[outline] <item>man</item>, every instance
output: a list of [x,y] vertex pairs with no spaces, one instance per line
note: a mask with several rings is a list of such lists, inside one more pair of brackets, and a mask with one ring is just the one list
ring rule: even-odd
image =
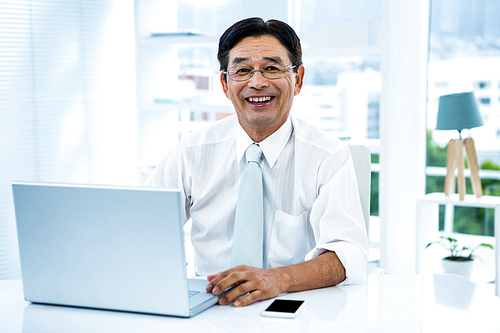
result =
[[[349,284],[364,283],[366,276],[368,242],[360,204],[354,170],[349,150],[340,140],[327,138],[321,131],[289,115],[295,95],[300,93],[305,72],[302,60],[300,41],[291,27],[280,21],[251,18],[235,23],[220,37],[218,57],[221,67],[221,81],[224,92],[234,106],[236,115],[217,122],[208,128],[194,132],[180,141],[177,147],[161,161],[146,184],[152,186],[181,187],[185,200],[186,218],[192,218],[192,242],[195,248],[196,274],[208,276],[207,291],[217,295],[231,286],[236,286],[219,300],[220,305],[233,303],[237,306],[244,306],[260,300],[276,297],[281,293],[319,288],[344,283]],[[262,172],[263,204],[262,268],[243,265],[231,266],[232,249],[242,245],[240,241],[233,242],[233,232],[236,228],[235,215],[240,184],[247,160],[245,153],[248,147],[257,144],[263,153],[258,164]]]

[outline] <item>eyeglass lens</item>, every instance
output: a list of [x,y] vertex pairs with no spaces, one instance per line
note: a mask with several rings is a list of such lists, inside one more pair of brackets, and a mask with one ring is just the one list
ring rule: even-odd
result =
[[236,66],[229,69],[228,74],[231,79],[237,81],[244,81],[250,79],[256,71],[259,71],[265,78],[270,79],[277,79],[283,77],[287,70],[294,67],[286,68],[282,65],[278,64],[273,64],[271,65],[267,65],[259,69],[252,70],[249,66]]

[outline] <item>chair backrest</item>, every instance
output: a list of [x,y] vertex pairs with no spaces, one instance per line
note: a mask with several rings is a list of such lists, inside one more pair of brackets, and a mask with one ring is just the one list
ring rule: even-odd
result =
[[360,199],[367,232],[369,228],[370,206],[370,199],[371,177],[371,156],[370,151],[367,147],[360,145],[348,145],[350,150],[355,170],[357,180]]

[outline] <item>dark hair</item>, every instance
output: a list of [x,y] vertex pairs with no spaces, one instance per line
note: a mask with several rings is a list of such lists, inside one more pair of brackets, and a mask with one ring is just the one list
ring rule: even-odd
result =
[[302,53],[300,40],[294,30],[287,24],[278,20],[269,20],[266,22],[260,18],[255,17],[242,20],[234,24],[226,30],[220,38],[218,50],[218,58],[221,71],[227,71],[230,50],[243,39],[247,37],[252,37],[271,36],[277,38],[282,45],[288,50],[288,55],[293,65],[298,66],[293,70],[297,71],[297,67],[302,64]]

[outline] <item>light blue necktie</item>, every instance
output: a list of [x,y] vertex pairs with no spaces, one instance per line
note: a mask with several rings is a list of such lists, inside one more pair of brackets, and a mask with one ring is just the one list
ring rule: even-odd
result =
[[251,144],[245,152],[247,163],[241,181],[238,195],[235,218],[233,238],[232,259],[230,266],[245,265],[262,268],[263,256],[263,197],[262,172],[259,163],[262,152],[261,148],[256,144]]

